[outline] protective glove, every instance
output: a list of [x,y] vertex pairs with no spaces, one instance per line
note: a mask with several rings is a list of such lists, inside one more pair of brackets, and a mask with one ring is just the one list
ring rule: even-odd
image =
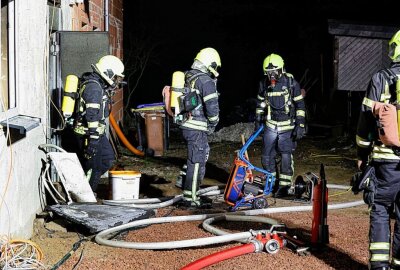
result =
[[207,130],[206,134],[209,135],[213,134],[215,130],[215,126],[209,126],[207,129]]
[[96,155],[97,151],[97,149],[99,141],[97,140],[90,140],[87,146],[85,147],[84,152],[84,158],[86,159],[90,159]]
[[297,141],[304,137],[305,129],[304,124],[296,124],[296,125],[292,132],[291,137],[294,141]]

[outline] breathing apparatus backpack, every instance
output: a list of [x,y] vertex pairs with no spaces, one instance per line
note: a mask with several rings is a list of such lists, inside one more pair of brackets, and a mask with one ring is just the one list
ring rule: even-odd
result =
[[171,88],[170,106],[174,114],[174,122],[178,124],[184,123],[190,116],[191,112],[195,110],[200,107],[202,102],[199,94],[197,90],[193,88],[195,80],[204,73],[198,73],[193,75],[189,77],[185,80],[185,72],[177,71],[173,73]]
[[100,84],[95,80],[90,79],[86,80],[75,75],[67,75],[65,85],[63,96],[61,109],[65,120],[67,125],[73,126],[79,111],[79,102],[75,102],[80,98],[82,87],[89,82],[94,82]]
[[[372,112],[376,119],[378,128],[378,133],[380,141],[386,146],[396,147],[396,148],[400,147],[400,104],[400,81],[395,73],[390,69],[384,69],[382,71],[386,78],[388,82],[389,86],[389,100],[385,100],[386,102],[374,102]],[[400,153],[397,149],[396,153]],[[385,103],[388,101],[390,103]]]

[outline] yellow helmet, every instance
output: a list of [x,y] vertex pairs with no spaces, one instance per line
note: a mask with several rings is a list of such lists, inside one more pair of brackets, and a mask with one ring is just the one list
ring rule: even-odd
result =
[[389,42],[389,55],[390,59],[394,62],[400,62],[400,30],[396,33],[395,33]]
[[264,60],[263,65],[264,74],[266,75],[268,71],[273,71],[281,69],[282,69],[283,72],[284,64],[284,62],[281,56],[271,53],[273,54],[268,55]]
[[95,65],[95,71],[99,73],[102,77],[102,78],[106,80],[109,85],[113,85],[118,81],[116,80],[124,78],[124,65],[121,60],[117,57],[112,55],[107,55],[100,58],[100,59]]
[[217,71],[217,68],[221,67],[221,62],[219,54],[215,49],[209,47],[201,50],[200,51],[195,58],[195,60],[197,60],[201,62],[207,69],[209,71],[216,77],[219,75]]

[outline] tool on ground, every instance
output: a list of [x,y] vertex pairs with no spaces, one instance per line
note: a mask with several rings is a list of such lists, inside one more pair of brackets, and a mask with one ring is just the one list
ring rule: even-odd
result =
[[[249,159],[245,157],[245,153],[250,145],[258,136],[264,128],[262,124],[259,129],[253,133],[241,149],[234,161],[234,165],[231,171],[224,193],[224,198],[227,204],[230,205],[230,210],[235,211],[240,207],[250,207],[256,209],[260,209],[268,207],[268,203],[266,197],[268,195],[272,192],[273,186],[275,182],[275,176],[267,170],[257,167],[250,163]],[[261,175],[253,176],[252,169],[261,173]]]

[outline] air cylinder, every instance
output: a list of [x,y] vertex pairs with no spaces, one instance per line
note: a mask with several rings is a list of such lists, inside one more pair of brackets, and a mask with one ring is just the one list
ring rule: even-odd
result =
[[175,115],[179,114],[180,112],[179,101],[179,97],[183,94],[183,90],[185,82],[184,76],[185,77],[184,73],[180,71],[175,71],[177,72],[174,72],[172,77],[171,92],[170,105],[174,110]]
[[78,87],[78,77],[74,75],[69,75],[66,77],[66,81],[62,103],[62,111],[65,118],[67,118],[71,117],[74,111],[75,105],[76,94]]

